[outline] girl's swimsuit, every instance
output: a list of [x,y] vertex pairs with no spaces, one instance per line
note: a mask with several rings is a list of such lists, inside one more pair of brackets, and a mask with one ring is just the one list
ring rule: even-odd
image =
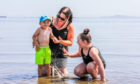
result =
[[[91,46],[88,51],[87,57],[85,54],[84,56],[83,49],[81,49],[81,53],[83,60],[86,65],[90,62],[94,61],[89,55],[90,49],[95,46]],[[99,50],[98,49],[99,53],[98,54],[100,58],[101,59],[105,69],[106,65],[105,61],[102,56]]]

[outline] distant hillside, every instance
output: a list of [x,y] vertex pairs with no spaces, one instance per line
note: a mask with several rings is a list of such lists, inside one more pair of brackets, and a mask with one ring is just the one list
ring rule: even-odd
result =
[[131,16],[119,15],[116,15],[112,16],[104,16],[99,18],[117,18],[115,19],[119,18],[120,20],[120,18],[125,19],[130,19],[128,18],[136,19],[140,19],[140,17],[135,16]]
[[5,16],[0,16],[0,18],[8,18]]

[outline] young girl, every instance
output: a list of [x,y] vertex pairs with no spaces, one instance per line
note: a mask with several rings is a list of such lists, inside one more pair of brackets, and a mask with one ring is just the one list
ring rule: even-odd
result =
[[100,53],[100,52],[97,48],[93,46],[91,41],[92,41],[91,37],[89,33],[89,29],[84,29],[84,32],[82,33],[78,36],[78,40],[77,42],[79,46],[79,51],[78,51],[74,53],[69,54],[64,48],[63,52],[64,50],[64,55],[71,57],[78,57],[82,56],[83,60],[83,63],[82,63],[75,67],[74,71],[75,75],[79,76],[80,77],[85,77],[87,73],[88,74],[89,74],[95,79],[97,79],[97,75],[100,74],[101,79],[104,83],[105,81],[105,74],[104,70],[105,66],[105,62],[103,58]]

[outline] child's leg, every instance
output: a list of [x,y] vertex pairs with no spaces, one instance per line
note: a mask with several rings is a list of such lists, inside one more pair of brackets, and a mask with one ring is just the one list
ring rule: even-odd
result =
[[42,65],[38,65],[38,76],[41,77],[43,73],[42,70],[43,66]]
[[87,72],[94,78],[92,79],[97,79],[97,77],[99,73],[99,69],[98,65],[94,62],[91,62],[87,64],[86,69],[87,67]]
[[43,65],[42,70],[43,76],[47,76],[46,69],[46,65],[47,64]]
[[47,73],[48,76],[52,75],[51,74],[51,69],[50,65],[51,61],[51,51],[48,45],[45,50],[45,60],[44,58],[45,62],[44,60],[45,68],[47,69],[45,69]]
[[51,74],[51,69],[50,64],[46,64],[46,71],[48,76],[52,75]]

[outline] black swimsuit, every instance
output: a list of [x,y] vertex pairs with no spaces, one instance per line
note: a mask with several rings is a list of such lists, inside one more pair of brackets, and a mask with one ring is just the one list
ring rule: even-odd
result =
[[[64,47],[67,51],[68,49],[68,47],[58,43],[56,45],[50,38],[50,43],[49,44],[51,49],[52,57],[57,58],[67,58],[67,57],[63,55],[63,49]],[[61,30],[57,30],[55,26],[52,24],[50,26],[52,30],[53,35],[58,39],[59,35],[63,40],[67,40],[67,36],[68,32],[67,27]]]
[[[90,49],[95,46],[91,46],[88,51],[87,57],[85,54],[84,56],[83,49],[81,49],[81,53],[83,60],[86,65],[90,62],[94,61],[89,55]],[[100,58],[101,59],[105,69],[106,65],[105,61],[102,56],[99,50],[99,54],[98,54]]]

